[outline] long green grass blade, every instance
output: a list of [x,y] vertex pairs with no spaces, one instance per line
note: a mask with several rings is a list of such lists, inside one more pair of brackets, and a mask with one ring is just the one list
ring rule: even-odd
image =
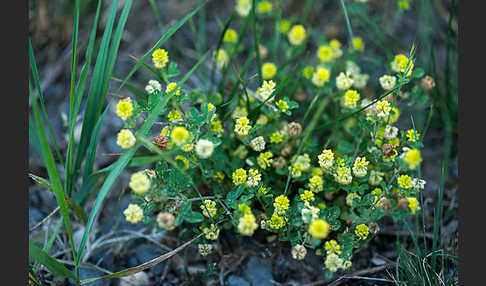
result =
[[62,165],[64,165],[64,161],[61,155],[60,149],[57,143],[52,126],[48,118],[47,111],[45,107],[45,102],[43,94],[41,88],[39,77],[32,45],[30,38],[29,39],[29,55],[30,65],[34,81],[35,86],[38,92],[42,112],[43,120],[45,121],[48,128],[49,134],[57,156]]
[[77,280],[75,275],[64,266],[55,259],[47,254],[47,253],[38,247],[33,244],[29,242],[29,256],[33,258],[38,261],[45,266],[51,271],[54,276],[59,277],[64,277],[71,278]]
[[37,128],[41,145],[41,150],[43,154],[44,162],[46,166],[49,178],[52,185],[53,191],[62,214],[66,229],[72,249],[73,255],[76,259],[76,253],[74,246],[71,224],[69,216],[69,212],[66,200],[65,199],[65,194],[62,188],[62,185],[58,171],[56,167],[55,161],[48,142],[47,137],[45,133],[44,126],[45,126],[42,120],[37,101],[33,93],[30,82],[29,83],[29,95],[31,99],[33,110],[34,115],[34,119],[36,124],[35,128]]

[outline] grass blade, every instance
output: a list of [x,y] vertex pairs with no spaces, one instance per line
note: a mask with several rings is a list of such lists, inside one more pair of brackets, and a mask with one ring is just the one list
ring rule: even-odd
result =
[[55,259],[47,254],[47,253],[38,247],[33,244],[29,242],[29,257],[31,257],[45,266],[51,271],[54,276],[71,278],[76,280],[76,276],[69,270]]

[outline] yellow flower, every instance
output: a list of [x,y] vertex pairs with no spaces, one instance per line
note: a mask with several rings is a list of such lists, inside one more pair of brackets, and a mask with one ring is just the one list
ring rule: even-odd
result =
[[307,66],[303,68],[302,71],[303,76],[308,79],[311,79],[314,73],[314,67],[311,66]]
[[311,236],[316,239],[322,239],[326,238],[329,232],[329,224],[325,221],[321,219],[315,219],[310,225],[308,231]]
[[346,91],[342,99],[342,106],[346,108],[356,108],[358,102],[360,98],[360,94],[355,90],[350,90]]
[[407,189],[411,188],[412,184],[411,185],[412,179],[410,176],[406,175],[401,175],[397,180],[398,183],[401,188]]
[[182,118],[182,116],[179,112],[178,110],[174,109],[175,110],[171,110],[168,115],[168,120],[171,122],[178,120]]
[[215,120],[210,123],[211,125],[211,131],[218,132],[218,133],[222,133],[223,131],[222,122],[219,120]]
[[351,183],[352,180],[351,169],[347,167],[337,167],[334,176],[335,181],[343,185],[347,185]]
[[405,11],[403,10],[408,10],[410,9],[410,5],[409,0],[399,0],[397,3],[397,5],[399,9],[400,10]]
[[359,224],[361,225],[356,226],[355,233],[358,237],[360,239],[366,239],[369,233],[369,228],[368,226],[364,224]]
[[159,69],[163,69],[167,64],[169,60],[168,54],[166,50],[162,49],[158,48],[160,49],[155,50],[152,55],[152,60],[154,64],[155,68]]
[[393,63],[392,61],[391,65],[391,69],[396,72],[399,72],[404,73],[407,69],[407,65],[409,65],[409,70],[406,76],[410,76],[412,72],[414,65],[413,61],[410,60],[410,64],[408,57],[403,54],[399,54],[394,57]]
[[337,240],[330,240],[325,242],[325,248],[327,252],[327,254],[336,253],[334,254],[340,255],[341,253],[341,246],[335,241]]
[[227,53],[224,49],[217,49],[219,50],[215,51],[213,56],[216,63],[216,66],[220,69],[226,66],[229,62],[229,57]]
[[398,108],[394,107],[392,107],[391,110],[389,117],[388,123],[391,124],[395,123],[398,119],[400,115],[400,112]]
[[235,43],[237,42],[238,36],[237,32],[234,29],[228,28],[223,37],[223,40],[224,42]]
[[267,13],[272,11],[272,3],[268,1],[260,1],[257,5],[257,12],[258,14],[262,14]]
[[[202,214],[207,217],[214,217],[216,214],[217,210],[216,206],[216,202],[215,202],[211,200],[207,199],[208,200],[204,200],[204,204],[201,204],[200,209],[202,210]],[[207,206],[207,211],[206,209]],[[205,206],[206,204],[206,208]],[[208,212],[209,210],[209,214]]]
[[416,140],[420,138],[420,133],[414,130],[415,129],[409,129],[411,130],[407,130],[406,135],[408,142],[416,142]]
[[314,201],[315,199],[314,194],[313,192],[308,190],[303,190],[305,191],[301,194],[300,195],[300,199],[305,202],[308,201]]
[[246,117],[240,117],[240,118],[236,120],[236,122],[234,130],[235,133],[240,136],[247,136],[249,131],[252,127],[249,123],[250,123],[249,119]]
[[290,21],[289,21],[285,19],[281,20],[279,28],[280,33],[285,34],[289,31],[291,25]]
[[221,182],[225,178],[225,174],[223,172],[219,171],[217,172],[213,175],[213,179],[214,178],[219,181]]
[[204,235],[205,233],[205,238],[211,240],[217,240],[218,236],[219,236],[220,230],[213,224],[211,224],[210,228],[206,227],[203,230]]
[[291,44],[296,46],[302,44],[306,37],[306,32],[305,28],[301,25],[293,25],[288,34],[288,39]]
[[289,108],[289,106],[287,102],[288,101],[280,100],[276,102],[276,106],[278,107],[281,112],[286,112]]
[[312,176],[309,180],[309,187],[312,192],[319,192],[323,190],[323,181],[322,177],[318,176]]
[[244,184],[246,182],[247,178],[247,174],[246,170],[240,168],[235,171],[234,171],[232,175],[233,183],[236,185]]
[[118,145],[123,149],[128,149],[134,146],[136,141],[136,139],[132,132],[130,130],[126,129],[121,129],[117,136],[117,145]]
[[327,68],[321,67],[319,67],[315,72],[312,77],[312,82],[315,86],[320,87],[324,86],[325,83],[329,82],[330,76],[330,72]]
[[358,37],[354,37],[353,40],[354,47],[357,51],[361,52],[364,51],[365,47],[365,45],[362,39],[363,38]]
[[358,200],[361,200],[361,196],[360,196],[356,193],[349,193],[346,197],[346,204],[351,207],[353,207],[353,203],[355,198],[358,198]]
[[317,56],[321,62],[325,63],[329,62],[334,59],[333,56],[333,51],[331,47],[327,45],[321,45],[318,50],[317,52]]
[[133,106],[130,99],[129,98],[125,98],[127,99],[120,100],[118,104],[117,105],[116,113],[121,119],[125,121],[126,120],[133,114]]
[[274,212],[270,220],[270,227],[274,229],[279,229],[285,225],[285,220],[283,216],[278,215],[278,213],[276,212]]
[[376,103],[376,109],[378,112],[377,116],[383,118],[385,118],[389,116],[391,109],[390,103],[389,102],[385,100],[381,100]]
[[148,177],[142,170],[131,175],[130,179],[129,186],[133,191],[135,193],[141,195],[145,193],[150,189],[151,183],[150,179]]
[[275,200],[273,206],[275,207],[275,211],[280,215],[283,215],[289,207],[289,199],[284,195],[279,195]]
[[272,158],[273,154],[270,152],[263,152],[265,153],[260,153],[258,159],[257,157],[257,162],[260,167],[265,170],[266,168],[270,166],[273,160]]
[[252,0],[238,0],[237,3],[236,7],[235,9],[239,16],[244,17],[248,16],[252,6]]
[[176,144],[177,146],[181,146],[187,140],[189,136],[189,133],[187,129],[183,127],[179,126],[173,129],[171,133],[171,138],[172,142]]
[[330,42],[330,47],[334,49],[337,49],[341,47],[341,43],[336,39],[332,39]]
[[162,136],[169,137],[170,135],[170,130],[168,126],[165,126],[161,131],[160,136]]
[[325,169],[326,170],[333,166],[334,159],[334,155],[331,149],[324,149],[320,155],[318,157],[318,162],[321,168]]
[[277,143],[277,144],[283,141],[283,134],[281,132],[277,131],[273,133],[272,133],[269,138],[271,143]]
[[251,209],[249,212],[247,212],[239,219],[238,230],[242,235],[251,236],[258,227],[255,216],[251,213]]
[[256,187],[261,180],[261,175],[258,170],[251,168],[248,172],[248,177],[246,182],[247,186],[252,187]]
[[415,214],[417,210],[420,210],[420,208],[418,200],[414,197],[407,197],[408,205],[409,208],[413,216]]
[[[177,86],[177,83],[173,82],[170,82],[167,86],[165,92],[167,94],[171,93]],[[174,95],[180,95],[180,87],[179,87],[174,91]]]
[[143,216],[143,211],[138,205],[134,204],[129,204],[127,208],[127,209],[124,210],[123,214],[125,215],[126,219],[126,221],[131,223],[134,224],[135,224],[142,220]]
[[367,175],[367,167],[369,163],[366,159],[365,157],[357,157],[354,163],[353,168],[353,173],[356,177],[361,178]]
[[410,169],[415,169],[422,161],[422,159],[420,151],[416,149],[411,149],[406,152],[403,157],[404,162],[407,164]]
[[272,79],[275,75],[277,71],[277,68],[275,64],[271,62],[267,62],[263,64],[261,70],[262,68],[262,75],[263,79]]
[[[275,90],[276,84],[274,81],[270,80],[269,81],[265,80],[264,80],[261,87],[257,89],[257,94],[265,100],[271,96]],[[269,101],[273,101],[275,97],[273,95],[273,97],[269,99]]]

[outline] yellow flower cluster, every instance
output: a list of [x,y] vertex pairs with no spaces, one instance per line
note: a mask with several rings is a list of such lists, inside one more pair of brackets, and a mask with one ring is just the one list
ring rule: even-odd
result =
[[289,106],[287,102],[288,101],[280,100],[276,102],[276,105],[281,112],[286,112],[289,108]]
[[219,230],[214,224],[211,224],[210,228],[206,227],[203,230],[204,235],[205,233],[205,238],[211,240],[217,240],[218,237],[220,232],[220,228]]
[[289,207],[290,203],[288,198],[284,195],[281,195],[276,198],[275,199],[273,206],[275,207],[275,213],[276,211],[278,215],[284,215],[286,211]]
[[361,39],[363,38],[358,37],[354,37],[353,40],[353,44],[355,49],[359,52],[363,52],[365,48],[365,45],[363,40]]
[[[177,96],[181,94],[181,90],[179,86],[178,88],[177,85],[178,84],[174,82],[170,82],[167,86],[165,92],[166,94],[170,94],[173,90],[174,92],[172,93]],[[177,89],[175,88],[177,87]]]
[[404,189],[408,189],[412,187],[412,178],[410,176],[406,175],[401,175],[397,180],[398,185],[402,188]]
[[316,176],[312,176],[309,180],[309,187],[311,191],[317,193],[322,191],[323,189],[323,180],[321,176],[314,175]]
[[334,177],[335,181],[343,185],[347,185],[351,183],[352,180],[351,169],[347,167],[342,167],[342,166],[336,168],[336,172],[334,175]]
[[258,170],[251,168],[250,170],[249,168],[247,180],[246,182],[247,186],[252,187],[256,187],[261,180],[261,175]]
[[360,94],[355,90],[347,90],[342,98],[342,102],[341,103],[344,108],[356,108],[358,102],[360,98]]
[[406,76],[410,76],[412,72],[414,65],[413,61],[409,60],[409,58],[403,54],[399,54],[394,57],[393,63],[392,61],[391,65],[391,69],[396,72],[404,73],[407,69],[407,65],[409,65],[409,70]]
[[307,36],[305,28],[301,25],[293,25],[288,34],[288,39],[291,44],[295,46],[301,45],[304,40],[305,40]]
[[128,119],[133,113],[133,106],[131,102],[130,98],[125,98],[127,99],[120,100],[118,104],[117,105],[116,114],[124,121]]
[[135,224],[142,220],[143,216],[143,210],[136,204],[129,204],[127,208],[127,209],[124,210],[123,214],[125,215],[126,219],[126,221],[131,223],[134,224]]
[[334,162],[334,155],[331,149],[324,149],[320,155],[318,155],[318,163],[322,169],[327,170],[332,167],[332,166]]
[[189,137],[189,131],[185,128],[181,126],[178,126],[174,128],[171,133],[171,138],[172,142],[178,146],[180,146],[184,143],[186,142],[186,141]]
[[175,110],[171,110],[168,115],[168,120],[171,122],[178,120],[182,118],[182,116],[179,112],[178,110],[174,109]]
[[419,138],[420,140],[420,133],[413,129],[408,129],[406,133],[407,141],[415,143]]
[[233,183],[236,185],[244,184],[246,182],[247,178],[247,173],[245,169],[241,168],[239,168],[233,172],[232,177]]
[[[265,80],[264,80],[261,87],[259,89],[258,87],[257,93],[263,100],[267,100],[273,93],[274,92],[276,87],[276,83],[274,81],[270,80],[269,81]],[[274,96],[267,101],[271,101],[270,102],[274,100],[275,96]]]
[[301,194],[300,195],[300,199],[305,202],[312,201],[316,200],[315,199],[314,193],[312,191],[308,190],[303,190],[305,191]]
[[341,246],[335,241],[337,240],[330,240],[325,242],[325,247],[327,254],[335,253],[335,254],[339,255],[342,253],[340,249],[341,249]]
[[275,64],[271,62],[267,62],[263,64],[262,65],[261,70],[263,79],[267,80],[268,79],[272,79],[275,75],[277,71],[277,68]]
[[269,136],[269,138],[271,143],[277,143],[277,144],[283,141],[283,134],[281,132],[277,131],[273,133]]
[[268,1],[261,1],[257,4],[256,9],[258,14],[263,14],[268,13],[272,11],[272,3]]
[[285,218],[282,216],[278,215],[278,213],[276,212],[274,212],[269,222],[270,223],[270,227],[274,229],[279,229],[285,226]]
[[315,219],[309,226],[309,227],[308,231],[311,236],[316,239],[322,239],[326,238],[329,232],[329,224],[325,221],[321,219]]
[[156,49],[152,54],[152,60],[154,64],[155,68],[159,69],[163,69],[167,64],[169,61],[169,57],[167,51],[159,48],[160,49]]
[[128,149],[134,146],[136,142],[136,139],[132,132],[128,129],[122,129],[117,135],[117,145],[118,145],[123,149]]
[[330,70],[324,67],[318,67],[316,71],[314,73],[312,77],[312,82],[315,86],[319,87],[323,87],[325,84],[325,83],[329,82],[330,78]]
[[258,227],[255,216],[252,214],[251,210],[247,212],[239,219],[238,230],[242,235],[251,236]]
[[[202,210],[202,214],[207,217],[214,217],[216,214],[217,213],[216,202],[212,201],[213,200],[206,199],[205,201],[204,199],[204,204],[201,204],[200,209]],[[207,210],[206,208],[207,206]],[[208,212],[209,210],[209,214]]]
[[223,42],[234,43],[236,43],[238,38],[238,34],[237,33],[234,29],[228,28],[223,37]]
[[403,159],[410,169],[415,169],[422,161],[422,159],[420,151],[416,149],[410,149],[403,154]]
[[408,205],[409,208],[413,216],[415,214],[417,210],[420,210],[420,208],[418,200],[414,197],[407,197]]
[[272,160],[273,154],[270,152],[263,152],[265,153],[260,153],[258,159],[257,157],[257,162],[260,167],[264,170],[268,167],[270,167],[272,162],[273,162],[273,158]]
[[129,186],[133,191],[135,193],[139,195],[141,195],[145,193],[150,189],[151,183],[150,179],[149,178],[142,170],[131,175],[130,179]]
[[367,167],[369,163],[366,159],[365,157],[357,157],[354,163],[353,168],[353,173],[356,177],[361,178],[367,175]]
[[248,118],[246,117],[241,117],[237,119],[236,122],[234,130],[235,133],[240,136],[247,136],[249,132],[252,127]]
[[357,235],[359,239],[366,239],[369,233],[369,227],[365,224],[361,224],[357,226],[356,225],[355,231],[356,237]]

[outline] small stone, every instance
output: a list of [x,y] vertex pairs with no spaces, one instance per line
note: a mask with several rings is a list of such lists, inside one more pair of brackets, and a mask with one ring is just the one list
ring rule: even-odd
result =
[[241,277],[234,275],[230,275],[227,279],[227,285],[230,286],[250,286],[249,282]]

